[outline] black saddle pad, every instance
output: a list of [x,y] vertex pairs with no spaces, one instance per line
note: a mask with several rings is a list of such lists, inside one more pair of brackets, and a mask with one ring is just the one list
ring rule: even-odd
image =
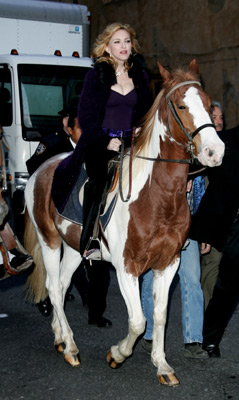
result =
[[[64,218],[74,223],[78,224],[83,225],[83,208],[81,203],[79,200],[79,194],[83,186],[88,178],[86,171],[83,164],[80,174],[74,187],[64,208],[60,215]],[[115,195],[108,206],[104,209],[104,213],[100,217],[101,223],[104,230],[109,222],[115,206],[117,199],[117,195]]]

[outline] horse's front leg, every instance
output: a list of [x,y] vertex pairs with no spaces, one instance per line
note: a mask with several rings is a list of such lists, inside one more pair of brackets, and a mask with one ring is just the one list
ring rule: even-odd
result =
[[124,271],[120,270],[121,271],[117,271],[117,276],[119,285],[121,292],[126,304],[128,312],[128,321],[129,331],[127,336],[121,341],[116,345],[111,347],[111,349],[107,356],[107,360],[111,368],[116,368],[123,363],[125,359],[131,355],[133,350],[133,347],[138,337],[144,332],[145,328],[145,318],[143,314],[141,304],[139,290],[138,278],[132,276]]
[[157,372],[159,380],[162,385],[173,386],[177,386],[179,382],[174,373],[174,370],[170,367],[166,361],[164,347],[165,327],[167,315],[167,310],[169,289],[172,282],[174,276],[178,268],[179,262],[178,258],[173,265],[170,265],[163,271],[154,270],[153,296],[154,298],[154,312],[153,343],[151,357],[153,364],[157,367],[158,371]]

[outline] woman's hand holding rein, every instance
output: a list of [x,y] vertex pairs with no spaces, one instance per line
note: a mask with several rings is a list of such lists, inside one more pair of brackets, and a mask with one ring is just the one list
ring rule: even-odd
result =
[[111,139],[107,147],[108,150],[114,151],[118,152],[121,144],[121,142],[118,138],[114,138],[112,139]]

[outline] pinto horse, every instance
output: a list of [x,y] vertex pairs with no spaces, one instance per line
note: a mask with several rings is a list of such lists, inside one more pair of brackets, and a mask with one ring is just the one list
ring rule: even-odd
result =
[[[128,202],[118,197],[110,220],[103,234],[108,246],[102,240],[102,254],[104,259],[111,262],[115,267],[120,289],[128,309],[128,335],[116,345],[112,346],[107,356],[110,367],[117,368],[132,354],[134,344],[145,328],[145,318],[142,311],[139,290],[138,277],[150,268],[154,270],[154,319],[153,342],[151,358],[156,367],[159,380],[162,385],[175,386],[180,384],[173,370],[166,361],[164,350],[164,336],[169,287],[178,268],[180,259],[180,251],[186,240],[190,223],[190,213],[186,198],[186,188],[189,165],[193,158],[197,158],[202,165],[213,167],[221,164],[224,153],[224,145],[217,135],[215,128],[210,119],[210,99],[200,85],[196,60],[192,60],[187,71],[178,70],[171,74],[159,64],[160,73],[163,79],[163,88],[146,116],[144,124],[136,136],[136,143],[132,165],[132,185],[131,196]],[[79,250],[81,226],[63,218],[57,211],[51,197],[51,185],[55,169],[59,163],[66,155],[59,155],[45,162],[33,175],[29,180],[25,191],[26,203],[31,220],[34,225],[41,248],[45,267],[47,273],[46,286],[54,308],[52,326],[55,338],[54,342],[56,350],[64,353],[64,359],[73,366],[79,365],[79,351],[73,339],[73,333],[68,324],[64,311],[64,297],[71,280],[72,275],[82,260]],[[123,160],[122,187],[123,194],[127,195],[129,184],[129,156]],[[117,183],[113,193],[108,195],[108,202],[120,191]],[[60,260],[62,243],[64,256]]]

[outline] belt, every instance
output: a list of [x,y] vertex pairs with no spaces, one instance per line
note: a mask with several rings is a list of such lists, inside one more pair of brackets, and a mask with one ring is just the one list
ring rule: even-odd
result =
[[108,136],[114,138],[124,138],[131,137],[132,135],[132,129],[124,130],[117,130],[105,128],[102,128],[104,133]]

